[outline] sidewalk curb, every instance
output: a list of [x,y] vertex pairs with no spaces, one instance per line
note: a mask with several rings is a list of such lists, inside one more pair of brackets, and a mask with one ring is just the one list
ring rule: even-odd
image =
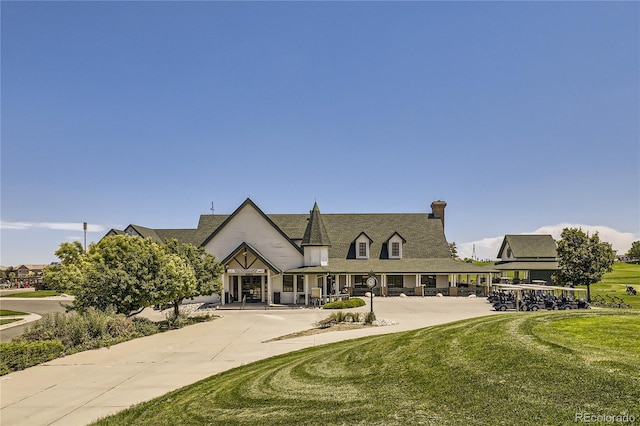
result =
[[42,318],[42,316],[37,314],[29,314],[25,316],[12,316],[0,317],[3,319],[8,319],[21,318],[21,320],[2,325],[0,325],[0,331],[6,329],[22,325],[36,321]]

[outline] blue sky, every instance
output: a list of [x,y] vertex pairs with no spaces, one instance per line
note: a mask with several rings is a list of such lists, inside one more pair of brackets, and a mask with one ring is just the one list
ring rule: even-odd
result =
[[475,243],[478,257],[494,257],[503,235],[536,232],[558,233],[565,225],[596,231],[622,253],[640,236],[640,5],[633,2],[1,2],[1,264],[49,263],[60,242],[83,239],[82,222],[89,222],[88,241],[98,241],[109,228],[123,228],[130,223],[159,228],[193,228],[214,202],[216,213],[229,214],[249,196],[267,213],[307,213],[317,200],[322,212],[427,212],[433,199],[447,200],[446,235],[467,256]]

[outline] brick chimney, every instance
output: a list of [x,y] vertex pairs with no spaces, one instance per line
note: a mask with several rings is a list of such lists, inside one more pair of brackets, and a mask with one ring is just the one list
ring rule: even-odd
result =
[[445,208],[447,204],[446,202],[441,200],[438,200],[431,203],[432,214],[430,215],[435,218],[440,218],[442,223],[443,228],[444,230],[445,220]]

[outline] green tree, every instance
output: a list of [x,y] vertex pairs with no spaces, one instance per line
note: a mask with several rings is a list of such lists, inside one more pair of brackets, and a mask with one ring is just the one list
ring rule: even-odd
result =
[[130,315],[157,303],[163,299],[166,270],[166,257],[162,246],[148,239],[123,235],[105,237],[96,244],[91,245],[88,255],[89,260],[84,269],[84,283],[76,291],[76,298],[74,302],[74,307],[81,310],[91,307],[104,311],[113,306],[118,313]]
[[[186,271],[184,276],[173,275],[173,280],[164,285],[168,295],[170,295],[166,301],[172,303],[175,315],[177,316],[179,312],[179,306],[185,298],[189,298],[202,295],[209,295],[221,292],[222,286],[220,279],[222,271],[222,265],[210,254],[205,252],[204,248],[195,246],[191,244],[181,244],[176,239],[166,240],[165,251],[168,255],[177,256],[185,262],[186,266],[190,268],[193,273],[196,282],[192,285]],[[180,269],[179,262],[173,259],[174,265],[169,266],[169,271],[173,272],[174,268]]]
[[632,243],[631,247],[626,254],[628,256],[631,258],[636,260],[636,261],[640,260],[640,241],[636,241]]
[[554,274],[554,281],[560,284],[572,283],[574,285],[585,285],[587,289],[587,300],[590,301],[590,285],[601,281],[604,274],[611,271],[616,256],[611,244],[600,241],[597,231],[592,237],[578,228],[564,228],[557,248],[559,269]]
[[185,297],[191,297],[197,295],[197,280],[193,268],[189,265],[187,261],[178,255],[174,254],[167,254],[163,270],[161,287],[162,289],[162,302],[169,301],[173,307],[174,316],[178,318],[179,312],[179,306]]
[[88,261],[85,251],[78,240],[73,242],[63,242],[55,253],[61,261],[59,265],[55,264],[46,266],[43,272],[43,280],[51,288],[60,291],[75,294],[76,290],[83,285],[85,266]]
[[451,257],[454,259],[458,259],[457,246],[455,242],[451,242],[453,243],[449,243],[450,253],[451,251]]

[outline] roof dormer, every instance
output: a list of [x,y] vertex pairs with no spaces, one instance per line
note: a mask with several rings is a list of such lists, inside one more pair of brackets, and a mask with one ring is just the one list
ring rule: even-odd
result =
[[370,247],[373,241],[365,232],[361,232],[358,237],[354,240],[355,250],[355,255],[356,259],[368,259],[370,256]]
[[388,259],[402,259],[402,251],[403,245],[406,241],[398,232],[394,232],[390,238],[386,242],[388,253]]

